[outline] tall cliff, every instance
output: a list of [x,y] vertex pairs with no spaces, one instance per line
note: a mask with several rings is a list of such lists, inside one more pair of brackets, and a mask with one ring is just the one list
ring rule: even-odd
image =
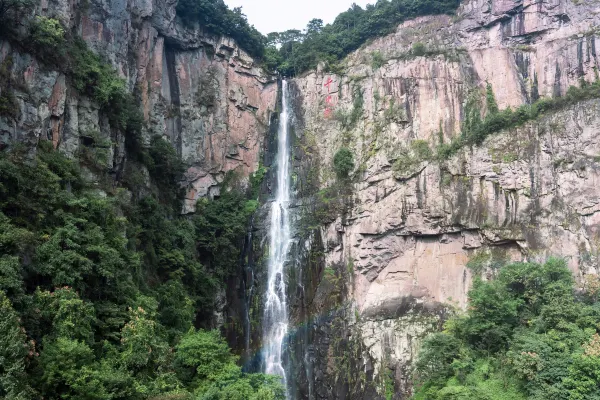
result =
[[[119,1],[89,1],[43,0],[34,9],[36,15],[57,19],[67,30],[83,38],[89,47],[109,62],[126,81],[127,89],[135,94],[142,107],[145,124],[144,135],[147,140],[157,134],[171,142],[188,168],[182,183],[187,192],[184,212],[193,212],[197,199],[218,193],[218,185],[228,171],[236,171],[246,177],[257,169],[263,144],[271,117],[276,108],[277,84],[273,76],[266,73],[231,38],[210,36],[199,27],[183,24],[176,15],[177,1],[127,0]],[[17,141],[35,144],[40,140],[50,140],[59,151],[73,155],[83,146],[86,138],[97,132],[101,138],[111,141],[108,168],[113,176],[118,178],[127,166],[123,133],[108,126],[107,116],[102,113],[98,104],[75,90],[63,73],[45,64],[9,41],[3,39],[0,43],[0,62],[9,67],[7,79],[20,84],[14,86],[18,107],[15,118],[0,118],[0,148]]]
[[[306,323],[306,331],[293,341],[297,351],[306,355],[294,372],[300,381],[312,381],[314,386],[302,382],[298,390],[302,398],[364,398],[385,397],[392,383],[396,399],[407,398],[411,390],[411,365],[423,336],[440,328],[447,311],[466,308],[473,273],[493,276],[496,267],[511,260],[543,260],[552,255],[564,257],[580,283],[585,275],[598,273],[598,196],[600,140],[599,100],[573,101],[523,124],[491,134],[481,145],[460,145],[449,158],[436,152],[468,129],[468,120],[495,112],[495,103],[500,110],[535,103],[538,99],[566,97],[571,86],[580,87],[598,80],[599,6],[593,1],[463,1],[456,16],[422,17],[399,26],[395,33],[370,42],[344,60],[342,74],[328,73],[322,68],[295,79],[298,193],[298,207],[317,219],[318,230],[299,230],[300,243],[309,248],[304,257],[322,253],[320,267],[306,273],[294,305],[296,319]],[[340,183],[334,172],[334,156],[341,147],[351,149],[356,166],[348,181]],[[298,226],[314,226],[314,220]]]
[[[580,95],[590,83],[598,80],[598,33],[600,6],[593,1],[464,1],[455,16],[423,17],[401,24],[393,34],[372,41],[346,58],[338,75],[320,68],[289,81],[294,113],[293,129],[294,203],[292,209],[295,238],[289,264],[291,319],[294,326],[288,351],[293,395],[298,398],[317,399],[344,398],[408,398],[412,389],[411,364],[424,336],[441,328],[447,314],[467,307],[467,296],[474,274],[493,278],[497,267],[511,260],[543,260],[554,254],[566,258],[577,280],[598,272],[599,210],[600,100]],[[184,214],[193,212],[199,198],[217,196],[228,171],[235,171],[244,179],[259,169],[260,160],[270,167],[274,152],[273,127],[277,125],[278,82],[230,39],[210,36],[199,27],[184,25],[175,14],[177,0],[42,0],[35,10],[36,15],[54,18],[112,65],[142,108],[144,142],[160,135],[172,144],[186,166]],[[63,72],[44,63],[12,41],[0,40],[0,77],[10,83],[16,99],[16,111],[0,116],[0,151],[20,141],[34,146],[44,140],[73,158],[98,139],[108,143],[105,170],[118,182],[130,169],[141,168],[142,186],[150,186],[149,172],[127,157],[125,132],[109,124],[109,117],[92,98],[76,90]],[[231,293],[217,311],[227,313],[230,342],[246,350],[249,359],[260,344],[262,279],[259,268],[264,263],[268,210],[264,205],[255,216],[240,262],[246,268],[228,282]],[[528,114],[508,128],[483,124],[481,118],[511,107],[537,103],[540,98],[568,100],[552,103],[552,112]],[[348,177],[336,175],[334,157],[342,147],[351,150],[355,166]],[[483,143],[462,143],[456,140],[476,122],[490,131]],[[261,200],[268,201],[270,185],[264,184]],[[92,170],[87,178],[101,180]]]

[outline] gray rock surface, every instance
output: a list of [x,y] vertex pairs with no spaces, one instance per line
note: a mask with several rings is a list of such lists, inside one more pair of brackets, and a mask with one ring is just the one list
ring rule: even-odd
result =
[[[176,0],[83,0],[79,1],[43,0],[36,10],[37,14],[58,19],[65,26],[78,32],[90,47],[113,65],[130,90],[139,94],[147,128],[146,139],[158,134],[173,144],[189,168],[184,185],[187,192],[184,212],[192,212],[199,197],[216,194],[217,185],[228,171],[236,170],[241,177],[247,177],[257,169],[263,142],[276,106],[277,86],[275,78],[267,74],[231,39],[207,34],[198,27],[186,27],[175,15]],[[4,146],[13,141],[26,141],[33,144],[40,140],[51,140],[56,148],[74,155],[80,145],[80,137],[95,132],[114,143],[110,168],[113,172],[122,170],[125,159],[122,135],[109,129],[106,119],[97,106],[71,88],[64,75],[48,69],[29,54],[22,53],[5,41],[0,41],[0,64],[10,57],[13,62],[11,73],[14,80],[24,85],[16,94],[21,107],[18,120],[0,119],[0,139]]]
[[[344,320],[364,347],[363,360],[353,374],[372,368],[380,397],[384,395],[385,377],[392,373],[399,398],[410,395],[410,365],[425,334],[440,327],[447,309],[465,309],[473,272],[466,264],[479,262],[485,278],[493,275],[494,268],[512,260],[542,261],[551,256],[564,256],[577,279],[599,272],[598,247],[599,240],[600,100],[591,100],[551,113],[519,127],[491,135],[481,146],[463,148],[451,158],[441,161],[415,155],[412,144],[427,145],[431,150],[459,135],[467,113],[474,108],[486,116],[485,86],[490,83],[500,110],[532,102],[538,97],[564,96],[570,86],[598,80],[598,34],[600,3],[593,1],[573,2],[569,0],[535,1],[476,0],[462,2],[457,16],[421,17],[400,25],[394,34],[374,40],[346,58],[344,75],[327,74],[322,68],[295,79],[299,137],[310,147],[319,172],[319,188],[335,187],[333,156],[343,145],[353,152],[356,165],[348,209],[332,221],[320,221],[325,267],[340,266],[353,270],[343,289],[348,307]],[[332,351],[313,365],[327,377],[326,365],[344,354]],[[348,120],[360,95],[363,104],[356,122]],[[315,344],[334,339],[322,337],[318,323],[314,325]],[[323,379],[334,387],[335,376]],[[317,290],[312,307],[320,302]],[[425,49],[415,56],[414,47]]]

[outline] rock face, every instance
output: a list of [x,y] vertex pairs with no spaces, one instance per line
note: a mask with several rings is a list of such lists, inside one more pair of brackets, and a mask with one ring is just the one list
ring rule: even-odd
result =
[[[341,333],[355,344],[344,348],[360,349],[359,362],[347,368],[373,382],[380,397],[392,378],[399,399],[407,398],[411,392],[410,369],[421,339],[430,331],[439,328],[448,309],[464,309],[474,270],[490,276],[498,266],[511,260],[541,261],[552,255],[566,258],[576,277],[598,272],[600,147],[600,101],[591,99],[489,137],[481,146],[464,148],[447,160],[433,162],[428,152],[458,136],[468,115],[474,111],[486,115],[486,88],[489,84],[500,109],[534,102],[537,98],[564,96],[570,87],[597,80],[600,8],[597,2],[476,0],[463,2],[457,16],[423,17],[400,25],[394,34],[373,41],[345,59],[343,77],[317,70],[295,79],[298,140],[303,143],[300,157],[308,158],[319,171],[318,189],[337,187],[332,158],[341,146],[353,151],[355,163],[351,194],[336,218],[324,219],[318,232],[324,256],[319,288],[298,296],[296,316],[310,325],[308,339],[298,339],[300,350],[305,351],[304,370],[297,373],[298,379],[312,380],[319,389],[298,395],[303,398],[372,398],[367,385],[342,385],[339,371],[332,373],[331,365],[343,355],[343,349],[332,344]],[[320,294],[328,284],[326,268],[351,273],[334,275],[343,281],[343,313]],[[337,309],[330,314],[343,322],[343,329],[336,329],[330,319],[323,323],[313,317],[324,309]],[[311,305],[313,318],[303,318],[300,303]],[[299,205],[311,204],[309,195]],[[426,155],[415,156],[417,147]]]
[[[264,138],[276,103],[278,89],[275,78],[268,75],[231,39],[207,35],[197,27],[186,27],[175,15],[176,0],[75,0],[43,0],[36,10],[37,14],[58,19],[66,27],[82,36],[88,46],[108,60],[126,81],[129,89],[141,99],[146,126],[146,139],[160,134],[174,145],[189,169],[183,183],[187,192],[184,213],[193,211],[198,198],[215,194],[226,172],[235,170],[246,177],[257,168]],[[80,146],[81,138],[95,132],[114,143],[109,167],[115,175],[125,166],[124,140],[119,133],[110,131],[106,117],[92,101],[76,93],[62,74],[48,69],[32,56],[21,52],[6,41],[0,41],[0,64],[10,58],[12,64],[10,73],[14,80],[21,83],[17,96],[20,112],[16,120],[0,118],[0,145],[4,146],[14,141],[36,143],[40,140],[51,140],[55,147],[73,155]]]

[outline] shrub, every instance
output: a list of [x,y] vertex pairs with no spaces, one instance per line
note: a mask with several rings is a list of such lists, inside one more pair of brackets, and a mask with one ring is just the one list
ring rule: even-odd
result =
[[395,160],[393,166],[393,170],[401,174],[405,174],[411,172],[413,167],[419,165],[421,162],[430,160],[432,158],[433,154],[427,141],[416,139],[411,142],[409,148],[401,147],[394,156]]
[[252,56],[259,59],[263,56],[265,49],[265,39],[259,31],[249,24],[246,17],[242,12],[241,7],[234,8],[233,10],[229,9],[223,0],[180,0],[177,5],[177,14],[188,24],[197,22],[205,29],[212,34],[231,36],[244,49]]
[[[31,40],[37,48],[44,48],[57,49],[65,43],[65,31],[59,21],[53,18],[49,18],[44,16],[36,16],[35,21],[31,24],[30,31]],[[44,50],[48,52],[48,49]]]
[[436,333],[426,338],[415,362],[416,377],[422,385],[417,388],[414,399],[446,399],[463,398],[462,394],[469,394],[466,398],[498,400],[509,399],[592,399],[600,384],[597,372],[599,364],[600,339],[597,335],[598,303],[575,295],[574,280],[564,260],[550,259],[545,264],[515,263],[502,267],[494,280],[484,281],[477,277],[469,295],[469,307],[464,315],[454,317],[446,322],[444,333]]
[[381,68],[385,63],[385,61],[381,52],[380,51],[376,51],[371,53],[372,61],[371,60],[371,65],[374,70],[377,69]]
[[[600,83],[596,82],[580,88],[571,86],[565,97],[547,98],[541,98],[531,105],[523,105],[515,110],[509,108],[489,114],[482,121],[478,105],[477,96],[470,96],[465,107],[465,118],[461,134],[452,141],[450,145],[441,144],[438,148],[437,155],[439,159],[446,159],[454,154],[464,146],[480,144],[490,135],[505,129],[516,127],[535,119],[548,112],[572,105],[581,101],[600,97]],[[487,94],[488,107],[494,110],[494,105],[491,101],[489,90]]]
[[14,94],[10,89],[6,88],[1,90],[0,97],[0,115],[16,120],[18,118],[20,111],[20,107],[18,102]]
[[431,158],[432,154],[429,144],[426,140],[422,140],[416,139],[411,142],[411,147],[416,157],[421,160],[427,160]]
[[427,51],[426,47],[423,43],[419,42],[413,43],[411,51],[414,56],[423,56],[425,55]]
[[391,98],[389,102],[389,106],[385,109],[384,113],[384,117],[387,122],[401,122],[406,121],[406,114],[404,106],[401,104],[396,104],[395,98]]
[[486,86],[486,102],[487,110],[489,114],[494,114],[498,113],[499,109],[497,104],[493,90],[492,85],[488,82]]
[[336,153],[333,160],[334,165],[334,169],[338,178],[341,179],[346,179],[354,168],[355,167],[353,153],[347,148],[342,146]]

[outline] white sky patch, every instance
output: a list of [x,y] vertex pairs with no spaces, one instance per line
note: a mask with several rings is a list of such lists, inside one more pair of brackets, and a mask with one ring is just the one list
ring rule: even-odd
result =
[[257,0],[224,0],[227,5],[231,8],[241,6],[243,7],[243,13],[247,15],[249,23],[254,25],[260,32],[266,35],[271,32],[279,32],[291,29],[303,30],[311,19],[316,18],[322,19],[326,24],[333,22],[336,16],[340,13],[347,10],[354,3],[364,8],[367,4],[376,2],[373,0]]

